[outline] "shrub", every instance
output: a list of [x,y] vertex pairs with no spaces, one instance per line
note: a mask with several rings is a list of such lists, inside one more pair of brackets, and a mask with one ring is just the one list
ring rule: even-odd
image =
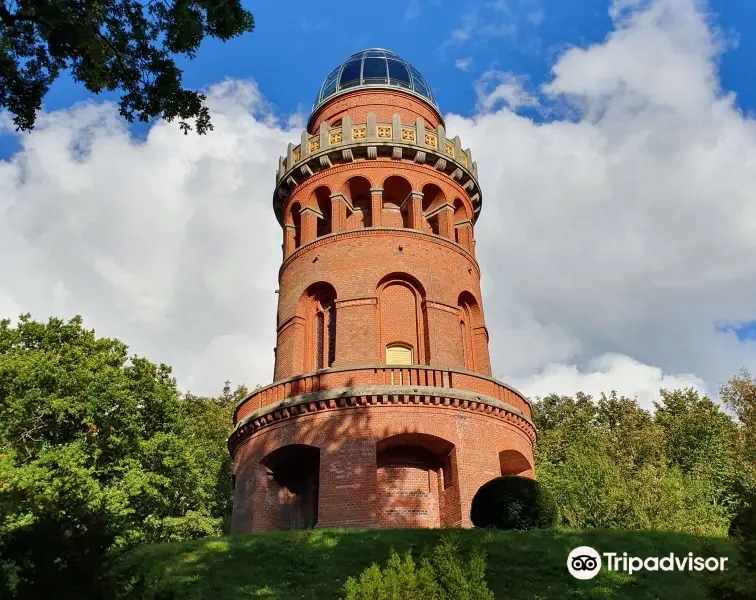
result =
[[558,516],[557,506],[552,496],[545,487],[538,482],[525,477],[515,476],[502,476],[487,483],[480,488],[473,499],[471,509],[471,520],[476,527],[491,527],[508,530],[518,529],[549,528],[555,526]]
[[729,536],[734,538],[743,539],[756,539],[756,505],[750,504],[741,509],[732,520],[729,529]]
[[485,555],[476,551],[472,553],[467,561],[463,559],[455,539],[450,536],[444,536],[439,543],[429,554],[416,562],[409,550],[402,556],[392,549],[386,566],[383,570],[375,563],[366,569],[357,577],[350,577],[342,588],[342,599],[347,600],[494,600],[485,580]]
[[751,503],[740,510],[732,520],[729,530],[729,535],[735,539],[738,545],[744,563],[750,567],[756,569],[756,505]]

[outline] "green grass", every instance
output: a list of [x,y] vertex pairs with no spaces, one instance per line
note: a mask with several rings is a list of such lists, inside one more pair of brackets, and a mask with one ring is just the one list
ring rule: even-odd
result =
[[[433,545],[442,531],[438,530],[312,530],[262,534],[236,535],[217,539],[148,546],[135,550],[121,558],[111,571],[121,598],[132,600],[235,600],[248,598],[274,600],[335,600],[347,577],[359,573],[373,562],[384,565],[391,547],[401,552],[411,547],[418,549]],[[735,557],[737,552],[727,539],[701,537],[671,532],[559,531],[504,532],[477,530],[458,531],[460,546],[464,549],[480,545],[487,553],[487,579],[497,599],[565,599],[580,598],[653,599],[680,598],[691,600],[708,598],[707,585],[715,575],[707,572],[639,572],[631,576],[603,569],[592,581],[577,581],[566,570],[566,558],[571,549],[580,545],[592,546],[600,552],[611,551],[642,557],[670,554]]]

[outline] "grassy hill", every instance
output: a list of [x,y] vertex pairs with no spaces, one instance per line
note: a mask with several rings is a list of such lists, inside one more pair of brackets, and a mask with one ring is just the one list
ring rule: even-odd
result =
[[[275,600],[334,600],[348,576],[357,574],[374,562],[384,565],[391,547],[399,551],[433,545],[442,531],[435,530],[310,530],[265,534],[236,535],[223,538],[143,547],[122,557],[113,568],[112,575],[121,598],[132,600],[234,600],[247,598]],[[708,598],[706,583],[715,576],[707,572],[642,572],[631,575],[603,570],[592,581],[577,581],[566,571],[566,558],[572,548],[582,545],[592,546],[600,552],[610,551],[642,557],[670,555],[735,556],[737,552],[727,539],[701,537],[669,532],[557,531],[501,532],[470,530],[458,532],[461,548],[481,545],[487,555],[487,578],[497,599],[554,599],[583,598],[652,599],[681,598],[692,600]]]

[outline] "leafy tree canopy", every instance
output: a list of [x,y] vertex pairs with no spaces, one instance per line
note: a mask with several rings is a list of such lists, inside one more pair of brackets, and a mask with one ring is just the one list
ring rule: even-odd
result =
[[45,597],[52,585],[61,597],[98,596],[97,575],[111,553],[143,542],[186,539],[221,534],[230,506],[230,463],[225,441],[231,427],[231,411],[245,388],[232,392],[228,384],[220,398],[211,399],[179,394],[169,368],[129,354],[126,346],[118,340],[96,337],[78,317],[66,322],[56,319],[42,324],[25,315],[14,328],[8,320],[0,321],[0,598]]
[[13,113],[16,129],[29,131],[33,128],[43,98],[62,71],[69,69],[74,79],[92,93],[121,90],[120,114],[129,121],[147,121],[158,116],[170,121],[178,119],[184,133],[192,129],[191,119],[197,132],[201,134],[212,128],[204,95],[182,87],[182,72],[176,64],[175,57],[194,58],[204,38],[211,37],[226,41],[254,29],[253,15],[243,8],[239,0],[0,0],[0,107]]

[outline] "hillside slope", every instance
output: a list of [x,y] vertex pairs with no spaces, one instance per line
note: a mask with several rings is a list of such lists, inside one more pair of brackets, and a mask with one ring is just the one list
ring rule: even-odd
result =
[[[442,531],[435,530],[310,530],[265,534],[237,535],[218,539],[149,546],[138,549],[121,558],[112,570],[115,587],[123,600],[226,600],[248,598],[276,600],[334,600],[348,576],[358,573],[373,562],[384,564],[391,547],[401,552],[411,547],[419,550],[434,543]],[[487,580],[497,599],[551,599],[580,598],[653,599],[680,598],[694,600],[708,598],[706,582],[715,575],[707,572],[641,572],[631,575],[603,570],[591,581],[576,581],[566,570],[566,558],[572,548],[583,545],[592,546],[600,552],[624,552],[639,557],[676,555],[735,556],[736,551],[727,539],[699,537],[670,532],[566,531],[495,532],[478,530],[458,531],[461,548],[481,545],[487,553]]]

